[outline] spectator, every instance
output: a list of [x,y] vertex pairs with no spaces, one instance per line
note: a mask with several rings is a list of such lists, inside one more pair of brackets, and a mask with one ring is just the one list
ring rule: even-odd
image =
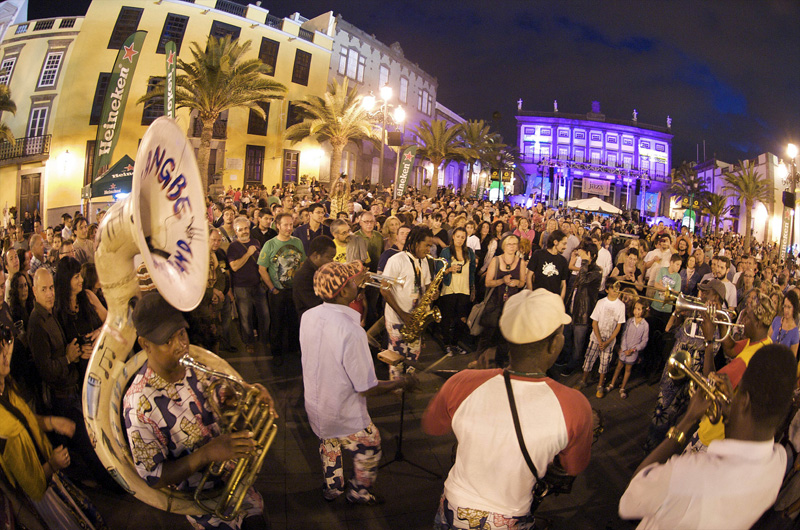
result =
[[231,352],[235,351],[231,338],[231,331],[233,296],[230,268],[225,251],[221,249],[221,235],[218,229],[212,228],[209,235],[210,250],[214,257],[216,266],[215,276],[216,280],[214,287],[214,299],[212,299],[212,310],[218,323],[219,330],[218,334],[220,351]]
[[83,278],[83,283],[86,289],[90,290],[97,298],[102,306],[107,309],[107,303],[103,295],[102,289],[97,272],[96,268],[94,263],[86,263],[81,266],[81,274]]
[[313,239],[309,247],[308,259],[303,263],[295,275],[293,285],[293,301],[302,325],[302,315],[308,310],[321,304],[323,300],[314,292],[314,274],[319,268],[333,260],[336,252],[336,247],[332,239],[326,236],[321,236]]
[[265,207],[260,210],[257,227],[251,230],[251,237],[257,240],[263,248],[264,243],[277,235],[277,231],[272,228],[274,217],[271,211]]
[[44,246],[44,238],[39,234],[33,234],[30,239],[31,257],[30,261],[29,272],[31,275],[35,274],[36,270],[44,265],[45,261]]
[[[260,249],[258,242],[250,237],[250,224],[246,217],[240,215],[233,224],[237,239],[228,247],[227,256],[230,266],[234,297],[236,301],[242,340],[245,344],[248,353],[252,355],[255,351],[256,340],[265,346],[270,326],[270,315],[267,306],[267,297],[266,292],[259,278],[259,270],[256,260],[256,256]],[[258,338],[255,337],[252,322],[253,318],[257,319]]]
[[70,241],[74,237],[72,228],[73,226],[73,221],[72,216],[68,213],[63,213],[62,216],[62,221],[63,227],[61,231],[62,240],[70,239]]
[[448,272],[443,279],[439,304],[442,315],[442,332],[446,355],[452,355],[456,353],[463,355],[468,352],[459,346],[456,331],[458,327],[465,327],[466,321],[475,298],[475,285],[476,261],[474,253],[466,245],[466,229],[458,227],[454,229],[450,246],[443,250],[440,257],[447,260]]
[[74,222],[75,230],[74,230],[76,238],[73,243],[73,247],[75,251],[74,257],[80,264],[94,262],[94,241],[89,239],[89,227],[87,219],[83,217],[76,217]]
[[21,272],[16,272],[7,280],[8,290],[8,301],[12,317],[14,322],[21,322],[23,329],[27,329],[29,320],[34,307],[34,298],[30,293],[30,288],[28,280],[25,274]]
[[227,252],[229,245],[236,240],[235,228],[233,224],[235,217],[236,219],[237,214],[233,207],[226,206],[223,211],[223,222],[218,228],[222,237],[221,247]]
[[308,222],[297,227],[293,232],[293,236],[299,238],[307,255],[310,251],[309,249],[311,241],[322,235],[332,237],[329,228],[323,224],[325,213],[325,207],[316,202],[307,208],[308,216]]

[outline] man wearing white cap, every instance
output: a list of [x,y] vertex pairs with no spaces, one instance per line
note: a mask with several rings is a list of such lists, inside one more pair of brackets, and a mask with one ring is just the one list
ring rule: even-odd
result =
[[[428,406],[421,423],[427,434],[442,435],[454,430],[458,443],[456,460],[446,480],[435,522],[436,529],[469,529],[480,523],[489,529],[510,527],[520,530],[532,529],[535,521],[530,509],[537,477],[544,477],[549,464],[557,457],[559,465],[570,475],[577,475],[588,466],[592,436],[591,406],[582,394],[548,378],[545,373],[557,359],[564,342],[563,327],[572,320],[566,315],[561,297],[544,289],[522,291],[508,299],[499,322],[500,328],[509,345],[509,365],[507,369],[465,370],[449,379]],[[536,472],[536,477],[526,462],[514,423],[519,425],[521,437]],[[516,423],[512,415],[511,398],[519,415]]]

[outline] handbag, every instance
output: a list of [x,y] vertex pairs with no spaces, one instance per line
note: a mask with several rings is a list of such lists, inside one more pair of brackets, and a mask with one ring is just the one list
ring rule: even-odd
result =
[[483,332],[484,327],[481,323],[482,317],[487,303],[496,287],[492,287],[486,294],[483,301],[473,306],[468,317],[467,322],[468,327],[472,336],[478,336]]
[[519,445],[524,458],[535,479],[532,495],[530,514],[533,515],[545,497],[550,494],[570,493],[575,477],[569,475],[559,466],[552,466],[553,469],[548,468],[545,477],[540,479],[535,466],[532,461],[528,452],[523,438],[516,406],[511,385],[509,370],[505,370],[503,374],[516,434]]

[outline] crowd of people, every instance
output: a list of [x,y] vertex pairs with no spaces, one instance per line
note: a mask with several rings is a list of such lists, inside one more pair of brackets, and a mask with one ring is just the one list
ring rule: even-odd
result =
[[[148,360],[125,397],[125,417],[137,471],[150,485],[192,488],[204,463],[246,454],[254,447],[245,434],[222,437],[203,397],[207,377],[177,363],[191,342],[226,357],[241,345],[246,353],[280,367],[288,356],[301,355],[306,413],[319,442],[325,501],[343,495],[354,504],[379,504],[373,488],[381,455],[380,434],[367,413],[367,396],[413,390],[422,352],[436,342],[445,356],[469,355],[469,368],[450,378],[429,404],[422,425],[432,436],[454,431],[459,445],[435,519],[436,528],[534,528],[532,506],[552,464],[573,477],[589,464],[593,424],[591,399],[626,399],[635,377],[660,385],[644,448],[649,453],[619,504],[622,517],[642,519],[642,528],[748,528],[777,497],[787,457],[771,444],[785,422],[797,378],[800,302],[795,265],[779,256],[777,245],[753,241],[748,249],[739,234],[707,232],[537,204],[531,208],[468,198],[443,190],[431,198],[412,190],[398,199],[387,189],[355,189],[343,176],[327,190],[315,182],[302,191],[287,187],[233,189],[206,200],[211,258],[206,293],[197,309],[181,315],[153,292],[143,297],[132,317]],[[112,483],[94,453],[82,418],[80,389],[87,362],[106,316],[106,305],[93,261],[102,210],[92,224],[81,214],[63,216],[61,225],[44,228],[38,213],[26,214],[4,237],[0,316],[0,415],[9,415],[0,438],[18,440],[0,447],[4,483],[23,491],[37,513],[55,513],[75,527],[103,527],[102,518],[62,471],[76,452],[94,479]],[[728,389],[724,426],[707,418],[711,400],[670,377],[670,357],[685,350],[688,368]],[[231,523],[211,517],[191,519],[196,528],[263,528],[261,496],[248,493],[245,514]],[[727,470],[705,488],[680,488],[692,475],[691,467]],[[376,378],[374,354],[385,349],[397,355],[386,382]],[[429,305],[436,305],[442,316],[422,333],[412,333]],[[40,509],[49,488],[57,488],[61,511]],[[353,454],[354,474],[346,483],[342,467],[342,449]],[[139,268],[142,293],[155,290],[146,270]],[[760,476],[746,488],[732,488],[748,475]],[[582,372],[572,388],[564,385],[574,372]],[[173,420],[186,415],[190,428]]]

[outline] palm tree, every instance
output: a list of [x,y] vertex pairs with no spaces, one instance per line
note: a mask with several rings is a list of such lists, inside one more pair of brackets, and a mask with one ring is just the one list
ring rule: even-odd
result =
[[715,219],[714,220],[715,234],[717,234],[719,230],[719,225],[722,218],[732,210],[732,205],[727,204],[728,199],[728,195],[713,193],[714,192],[706,194],[706,202],[705,206],[711,218]]
[[[304,118],[302,122],[291,126],[286,131],[286,139],[295,143],[309,137],[315,137],[318,142],[329,141],[332,147],[330,170],[331,183],[340,171],[343,150],[351,140],[365,140],[376,141],[373,131],[373,123],[370,117],[370,112],[363,106],[363,96],[359,95],[356,87],[348,88],[348,80],[344,79],[341,85],[335,79],[330,82],[328,90],[322,97],[310,95],[303,99],[295,102]],[[349,184],[350,175],[347,179]]]
[[706,200],[706,196],[708,193],[706,182],[698,175],[692,163],[684,161],[679,167],[672,170],[671,175],[671,183],[668,189],[669,193],[682,201],[686,199],[690,211],[694,213],[694,201],[703,204]]
[[754,165],[749,161],[739,161],[738,167],[731,171],[723,171],[723,177],[726,183],[723,187],[724,190],[729,191],[735,196],[739,198],[740,205],[744,202],[745,214],[745,252],[750,252],[752,210],[756,201],[766,204],[770,199],[772,188],[767,182],[766,178],[758,173]]
[[450,125],[444,120],[433,120],[429,122],[423,120],[413,131],[419,140],[420,146],[416,152],[419,156],[430,161],[434,168],[428,188],[428,196],[433,196],[437,187],[439,168],[444,161],[467,160],[471,157],[477,157],[477,152],[471,148],[462,147],[459,138],[460,126]]
[[481,162],[484,154],[491,149],[492,143],[498,143],[499,134],[491,132],[489,126],[482,120],[471,120],[461,125],[459,137],[461,147],[472,149],[476,155],[467,158],[468,166],[468,176],[464,191],[467,197],[471,194],[472,175],[474,170],[474,166],[476,162]]
[[[208,167],[214,123],[222,112],[232,108],[249,108],[264,118],[265,114],[259,103],[282,98],[286,90],[285,86],[267,77],[273,69],[257,58],[247,59],[243,58],[251,47],[251,40],[241,43],[226,36],[220,39],[210,35],[205,50],[196,42],[191,43],[191,53],[194,59],[190,64],[178,58],[177,69],[183,74],[176,76],[176,107],[196,110],[203,125],[198,153],[198,163],[204,190],[208,189]],[[164,95],[163,83],[138,100],[140,104]]]
[[[16,103],[11,99],[10,88],[6,85],[0,85],[0,119],[3,112],[10,112],[14,115],[16,112]],[[0,125],[0,141],[4,140],[12,144],[15,140],[14,136],[6,123],[2,122]]]

